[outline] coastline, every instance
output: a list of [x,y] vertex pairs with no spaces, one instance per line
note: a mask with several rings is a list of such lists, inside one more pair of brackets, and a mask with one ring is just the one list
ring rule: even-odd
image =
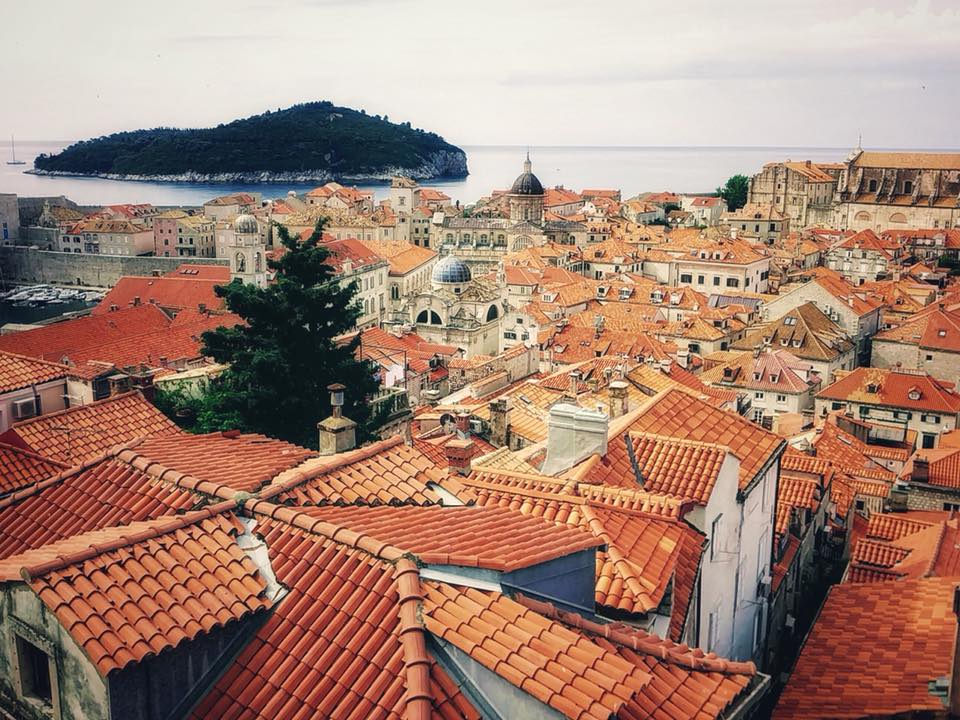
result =
[[418,181],[447,180],[463,180],[469,175],[466,153],[442,151],[432,154],[428,161],[415,168],[393,166],[371,173],[336,173],[322,169],[277,172],[268,171],[242,172],[200,173],[192,170],[174,174],[140,174],[106,173],[41,169],[35,166],[23,173],[37,176],[93,178],[112,180],[161,183],[222,184],[266,184],[325,183],[333,181],[348,183],[384,183],[399,175]]

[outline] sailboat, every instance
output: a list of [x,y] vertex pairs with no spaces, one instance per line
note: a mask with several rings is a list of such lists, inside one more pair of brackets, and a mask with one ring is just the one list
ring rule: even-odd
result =
[[25,161],[20,160],[16,160],[14,139],[11,135],[11,153],[12,159],[7,161],[7,165],[22,165],[26,164]]

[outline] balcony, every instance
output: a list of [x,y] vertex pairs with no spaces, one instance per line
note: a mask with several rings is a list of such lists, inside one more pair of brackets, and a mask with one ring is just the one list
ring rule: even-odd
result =
[[381,388],[371,400],[371,404],[374,416],[384,416],[384,424],[392,423],[411,414],[406,387],[391,387],[389,388]]

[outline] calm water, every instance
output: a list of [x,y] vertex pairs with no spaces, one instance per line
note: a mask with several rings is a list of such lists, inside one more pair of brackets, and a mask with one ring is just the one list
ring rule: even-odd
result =
[[[644,191],[706,192],[714,189],[734,173],[754,174],[766,162],[788,159],[839,162],[848,154],[850,148],[716,147],[534,147],[529,148],[534,170],[546,187],[561,184],[576,190],[587,188],[620,188],[625,198]],[[64,195],[82,205],[144,202],[159,205],[198,205],[215,196],[237,191],[260,191],[265,198],[283,197],[289,191],[304,192],[314,185],[265,184],[247,185],[217,184],[182,184],[117,181],[88,178],[43,177],[25,174],[36,154],[57,152],[69,142],[24,142],[17,143],[18,157],[29,164],[22,166],[5,165],[10,149],[0,144],[0,192],[13,192],[23,196]],[[520,171],[526,147],[498,146],[466,146],[470,176],[460,181],[428,183],[432,187],[441,188],[454,199],[468,204],[496,189],[506,189]],[[388,189],[385,185],[367,185],[380,198],[386,196]]]

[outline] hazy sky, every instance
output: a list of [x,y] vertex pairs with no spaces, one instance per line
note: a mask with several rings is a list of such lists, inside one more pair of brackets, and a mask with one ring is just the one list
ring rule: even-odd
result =
[[956,0],[855,2],[848,0],[646,2],[642,0],[591,2],[501,0],[275,0],[56,1],[0,0],[1,138],[13,133],[24,139],[74,139],[141,127],[209,125],[303,101],[325,99],[432,130],[457,144],[666,145],[779,145],[851,147],[861,131],[867,147],[960,147],[960,3]]

